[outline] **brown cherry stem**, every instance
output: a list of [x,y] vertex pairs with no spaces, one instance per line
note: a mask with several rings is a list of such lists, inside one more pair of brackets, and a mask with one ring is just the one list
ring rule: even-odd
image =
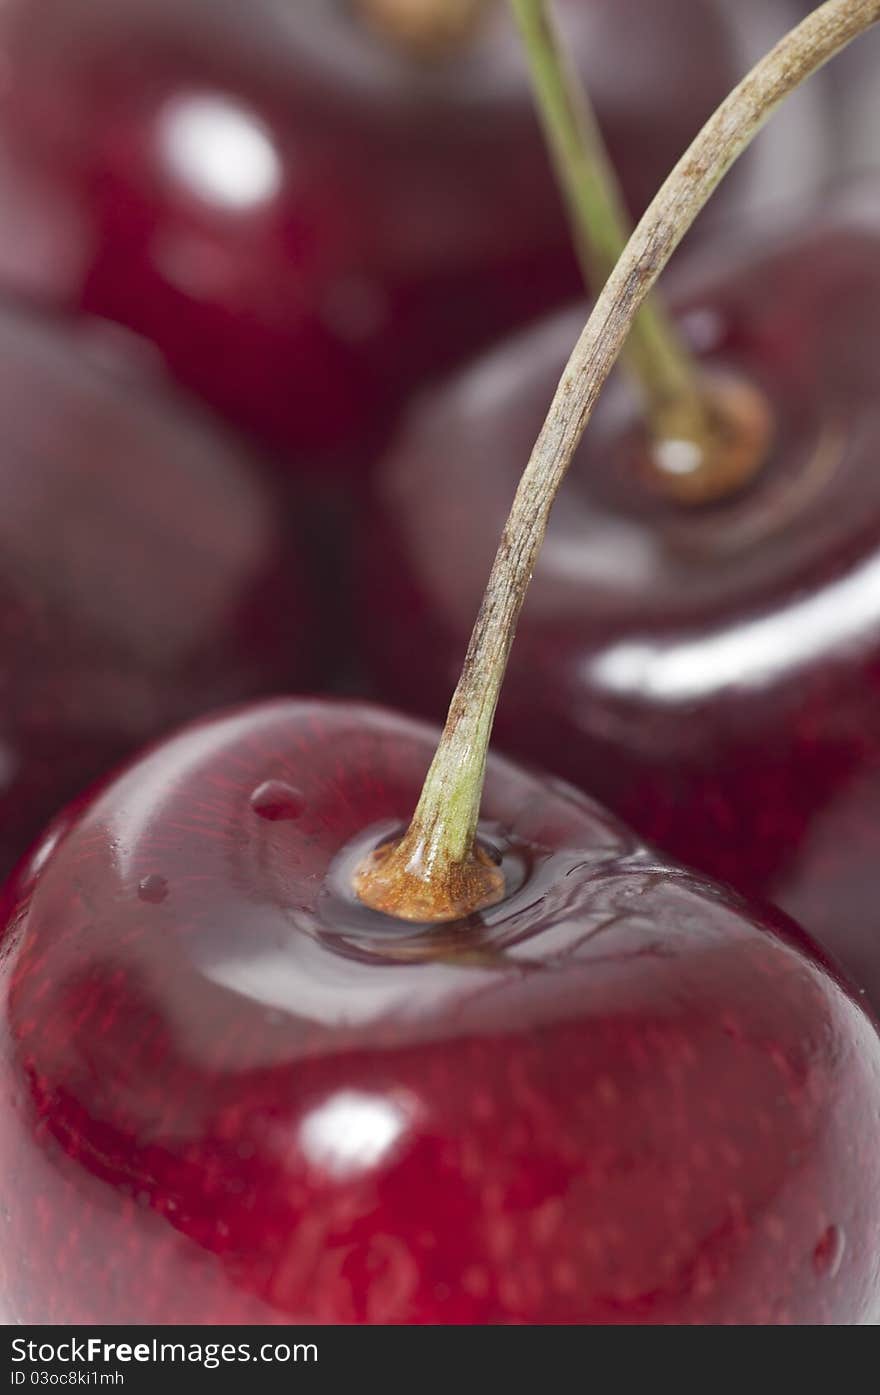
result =
[[880,0],[828,0],[785,37],[750,72],[709,119],[647,209],[603,289],[565,369],[516,494],[502,537],[442,735],[410,826],[401,840],[380,850],[356,873],[355,890],[364,904],[407,920],[440,921],[462,916],[500,899],[504,892],[502,875],[475,840],[491,729],[517,621],[545,532],[552,504],[605,381],[622,348],[639,307],[719,182],[786,96],[850,42],[880,19]]

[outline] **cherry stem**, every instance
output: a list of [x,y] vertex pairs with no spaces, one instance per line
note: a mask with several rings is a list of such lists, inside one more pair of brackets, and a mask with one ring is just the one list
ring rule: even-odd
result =
[[469,913],[502,897],[497,866],[491,868],[476,839],[489,741],[496,707],[518,618],[546,530],[552,504],[604,384],[622,348],[640,306],[713,191],[785,97],[849,43],[880,19],[880,0],[827,0],[775,46],[729,95],[699,133],[644,214],[598,298],[565,369],[519,485],[502,537],[443,731],[410,826],[400,842],[385,846],[356,876],[356,892],[367,905],[410,920],[442,920]]
[[455,50],[471,36],[487,6],[487,0],[352,0],[357,12],[376,32],[417,57],[427,58],[440,57]]
[[[740,377],[705,373],[690,352],[657,291],[647,297],[634,319],[622,357],[644,405],[645,427],[644,478],[683,505],[701,505],[732,494],[750,482],[769,457],[773,433],[772,415],[764,394]],[[568,59],[545,0],[509,0],[528,54],[538,109],[557,176],[567,206],[575,245],[588,288],[601,286],[613,270],[632,230],[622,192],[585,87]]]
[[[558,29],[550,15],[547,0],[510,0],[529,61],[538,109],[557,176],[568,210],[575,244],[588,288],[601,286],[613,270],[633,230],[622,192],[586,89],[564,51]],[[706,409],[700,382],[701,374],[657,293],[646,298],[632,325],[625,353],[658,435],[665,434],[673,407],[680,428],[696,438],[707,430]]]

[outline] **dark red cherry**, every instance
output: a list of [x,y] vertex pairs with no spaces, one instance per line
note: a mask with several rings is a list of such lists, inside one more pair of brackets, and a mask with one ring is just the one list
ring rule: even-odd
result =
[[[872,190],[846,197],[839,191],[828,212],[796,232],[745,236],[680,270],[678,299],[683,327],[711,365],[740,370],[764,391],[775,415],[775,449],[752,489],[715,507],[690,512],[650,492],[637,468],[635,406],[619,381],[602,401],[560,497],[521,622],[495,730],[502,745],[577,780],[672,855],[744,890],[774,899],[841,957],[855,980],[880,1002],[880,405],[880,208]],[[445,708],[513,489],[583,315],[580,310],[546,323],[465,370],[413,414],[380,478],[381,516],[370,531],[372,585],[362,610],[382,694],[436,716]],[[411,658],[411,634],[423,635],[417,664]]]
[[172,396],[108,337],[5,308],[0,315],[0,874],[4,874],[59,806],[145,741],[214,706],[312,679],[313,615],[297,563],[296,545],[247,452]]
[[[390,406],[415,380],[577,288],[577,274],[531,102],[523,58],[503,0],[489,5],[484,26],[457,52],[428,61],[404,54],[357,19],[353,0],[41,0],[12,0],[3,7],[4,65],[3,132],[7,147],[0,271],[69,303],[122,322],[160,346],[178,378],[232,418],[313,462],[348,446],[361,455]],[[753,53],[758,24],[715,0],[563,0],[559,7],[572,52],[586,71],[623,180],[634,205],[642,206]],[[788,143],[777,132],[752,167],[757,181],[770,151]],[[784,161],[798,173],[810,161]]]
[[492,758],[480,836],[506,871],[507,898],[477,918],[433,928],[389,920],[352,901],[350,873],[367,852],[410,816],[438,733],[380,708],[300,699],[252,707],[185,729],[61,818],[10,887],[0,920],[0,1218],[0,1301],[6,1321],[106,1322],[587,1323],[856,1323],[880,1316],[880,1038],[871,1022],[791,924],[662,861],[583,795]]

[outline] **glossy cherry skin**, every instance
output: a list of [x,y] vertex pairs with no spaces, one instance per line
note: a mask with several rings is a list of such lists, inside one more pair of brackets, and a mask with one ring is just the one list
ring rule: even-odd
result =
[[[795,233],[760,231],[681,269],[678,296],[683,325],[713,364],[740,370],[765,390],[776,415],[776,449],[761,478],[746,494],[723,505],[689,512],[654,495],[634,468],[634,406],[619,382],[603,399],[558,502],[520,625],[499,712],[497,735],[502,746],[573,778],[673,857],[778,903],[841,957],[854,980],[880,1003],[880,627],[880,378],[876,348],[880,332],[880,222],[875,192],[834,199],[832,212]],[[369,532],[370,576],[363,612],[380,694],[433,716],[444,710],[518,475],[585,312],[578,309],[507,345],[463,372],[413,413],[377,483],[382,504]],[[408,635],[425,635],[418,665],[411,661]]]
[[277,700],[196,724],[158,747],[57,823],[8,889],[0,941],[0,1226],[0,1296],[7,1320],[76,1322],[615,1323],[867,1322],[880,1315],[880,1039],[873,1024],[793,925],[658,859],[587,798],[497,758],[490,762],[482,834],[507,869],[509,897],[481,917],[438,929],[389,921],[352,902],[350,868],[411,810],[439,733],[381,708],[324,701]]
[[7,308],[0,310],[0,876],[7,871],[63,803],[146,741],[220,703],[273,692],[290,681],[312,682],[315,622],[306,583],[299,573],[296,544],[249,453],[168,391],[114,340]]
[[[11,0],[0,21],[5,53],[3,127],[11,170],[4,184],[9,273],[91,312],[123,322],[160,346],[177,376],[214,406],[313,465],[364,453],[394,402],[415,380],[577,288],[577,272],[537,126],[519,43],[500,0],[479,38],[449,59],[418,63],[371,33],[342,0],[111,0]],[[709,0],[562,0],[558,7],[572,51],[586,70],[622,179],[636,207],[643,205],[751,56],[755,25]]]

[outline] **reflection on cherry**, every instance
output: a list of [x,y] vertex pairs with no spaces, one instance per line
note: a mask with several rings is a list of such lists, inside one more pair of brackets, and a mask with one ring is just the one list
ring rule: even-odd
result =
[[[779,902],[841,957],[855,981],[880,1003],[880,822],[880,480],[875,465],[880,436],[876,342],[880,326],[880,227],[876,191],[868,187],[834,199],[834,209],[796,232],[759,230],[681,267],[678,294],[683,326],[710,362],[740,369],[766,392],[775,414],[776,449],[752,488],[712,507],[688,511],[651,492],[639,472],[640,438],[633,405],[620,383],[603,399],[556,507],[546,545],[522,617],[497,722],[499,742],[593,791],[643,834],[689,865]],[[583,318],[579,311],[545,323],[462,372],[411,416],[379,480],[380,513],[370,533],[370,585],[363,613],[382,694],[437,717],[444,711],[516,479],[544,414],[546,401]],[[427,634],[418,665],[411,663],[405,635]]]

